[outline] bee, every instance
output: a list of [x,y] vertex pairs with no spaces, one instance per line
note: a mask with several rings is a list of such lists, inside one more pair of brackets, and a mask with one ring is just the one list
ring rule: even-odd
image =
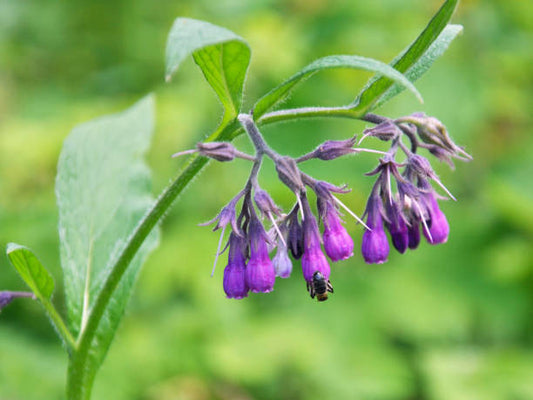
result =
[[313,278],[311,283],[307,282],[307,290],[309,291],[311,298],[317,297],[317,301],[324,301],[328,299],[328,292],[333,293],[333,288],[330,281],[325,279],[325,277],[318,270],[313,274]]

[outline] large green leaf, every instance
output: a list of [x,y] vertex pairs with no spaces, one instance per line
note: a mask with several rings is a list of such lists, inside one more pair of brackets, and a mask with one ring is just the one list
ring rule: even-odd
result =
[[341,55],[323,57],[316,60],[291,77],[258,100],[254,107],[254,118],[257,119],[277,104],[285,100],[290,94],[297,84],[302,82],[316,73],[323,70],[339,68],[350,68],[368,71],[375,72],[388,78],[389,80],[407,88],[411,91],[421,100],[421,96],[411,82],[404,76],[393,68],[388,65],[376,60],[359,56]]
[[196,63],[201,69],[206,79],[216,93],[224,108],[224,119],[229,120],[237,115],[240,110],[244,83],[251,53],[249,46],[242,38],[227,29],[202,21],[186,18],[176,18],[168,37],[166,51],[166,77],[168,81],[184,59],[192,54]]
[[[461,25],[452,25],[450,24],[443,30],[437,39],[433,42],[429,48],[416,63],[409,68],[404,74],[412,83],[419,78],[431,67],[435,60],[443,54],[454,39],[462,32],[463,28]],[[393,84],[374,104],[373,108],[376,108],[383,104],[404,90],[402,86],[395,84]]]
[[[431,46],[435,42],[450,20],[459,0],[447,0],[437,12],[423,31],[405,50],[389,64],[401,73],[405,73],[411,68],[429,51]],[[368,111],[383,103],[380,98],[396,83],[384,76],[372,78],[354,101],[354,106],[360,110]],[[420,69],[421,73],[418,77],[429,68],[431,62],[426,69]],[[442,54],[448,45],[446,45],[438,55]],[[437,54],[434,47],[433,52]]]
[[50,299],[54,289],[54,282],[52,277],[31,250],[23,246],[13,243],[8,243],[6,251],[7,255],[10,261],[20,276],[40,301],[44,302]]
[[[124,112],[96,119],[75,127],[66,140],[60,155],[56,183],[56,193],[59,210],[59,229],[62,267],[64,272],[67,308],[71,329],[76,335],[82,330],[95,299],[113,264],[134,229],[153,201],[150,192],[150,171],[142,159],[148,149],[154,124],[154,99],[149,95]],[[98,328],[91,351],[88,368],[95,371],[105,356],[124,310],[136,276],[145,258],[158,241],[156,229],[136,255],[108,304],[105,314]]]

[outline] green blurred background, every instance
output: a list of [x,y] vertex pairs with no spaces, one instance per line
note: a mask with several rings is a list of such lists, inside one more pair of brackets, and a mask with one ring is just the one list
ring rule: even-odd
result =
[[[327,303],[312,302],[298,273],[290,280],[277,280],[275,292],[235,302],[225,299],[222,289],[223,259],[213,279],[209,275],[219,235],[196,225],[211,218],[245,183],[249,165],[243,161],[220,165],[211,164],[181,197],[162,223],[162,242],[143,269],[128,310],[95,386],[94,399],[184,400],[231,399],[433,399],[533,399],[533,214],[531,110],[533,106],[533,3],[529,1],[464,0],[452,21],[465,25],[465,31],[417,85],[426,100],[423,106],[405,92],[378,112],[395,117],[422,110],[443,120],[457,143],[464,145],[476,160],[451,172],[446,165],[435,165],[439,175],[460,201],[442,203],[452,228],[448,244],[435,247],[423,243],[417,251],[401,255],[392,252],[388,263],[377,267],[364,264],[358,251],[353,259],[333,265],[334,294]],[[360,54],[388,62],[414,38],[441,4],[440,0],[381,0],[375,1],[323,0],[180,0],[175,2],[142,0],[48,2],[0,0],[0,245],[16,241],[33,248],[57,280],[55,302],[63,310],[54,186],[55,169],[62,142],[73,126],[94,117],[124,109],[146,93],[157,91],[157,126],[149,160],[153,170],[155,195],[174,177],[183,161],[169,158],[170,153],[190,147],[216,127],[222,110],[193,62],[188,60],[169,85],[163,84],[165,39],[175,16],[199,18],[224,26],[247,38],[253,50],[245,101],[249,105],[261,94],[314,59],[329,54]],[[21,299],[3,311],[0,317],[0,400],[62,399],[65,380],[66,355],[37,303]],[[294,156],[309,150],[327,138],[346,138],[367,126],[355,121],[315,120],[264,127],[264,132],[274,148]],[[349,71],[324,72],[301,87],[288,105],[338,105],[350,102],[370,75]],[[354,189],[344,201],[360,213],[373,181],[362,173],[374,168],[376,157],[366,154],[328,163],[310,162],[304,170],[336,184],[347,183]],[[291,196],[276,179],[268,162],[260,180],[282,206],[290,207]],[[25,289],[5,257],[0,257],[0,289]],[[347,225],[359,246],[362,230],[350,220]],[[244,136],[235,141],[241,149],[251,149]]]

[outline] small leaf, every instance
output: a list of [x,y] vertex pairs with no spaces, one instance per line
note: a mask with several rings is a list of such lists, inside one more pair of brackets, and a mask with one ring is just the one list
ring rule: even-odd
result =
[[[149,147],[154,124],[154,99],[149,95],[124,112],[96,119],[75,127],[65,141],[59,160],[56,182],[56,194],[59,211],[59,229],[62,267],[64,272],[67,310],[72,330],[77,334],[82,330],[92,306],[117,257],[123,248],[129,236],[153,201],[150,192],[150,171],[142,159]],[[97,330],[87,367],[94,373],[103,360],[122,316],[136,277],[144,260],[157,243],[157,228],[147,239],[133,260],[108,304],[106,311]]]
[[[389,64],[402,73],[408,71],[428,50],[434,41],[435,42],[450,20],[459,0],[447,0],[442,6],[419,36],[398,56]],[[379,98],[395,83],[385,77],[373,77],[368,83],[355,100],[354,103],[360,109],[364,110],[365,112],[375,108]]]
[[322,58],[316,60],[275,88],[260,99],[254,106],[254,119],[257,119],[277,104],[285,100],[290,94],[296,85],[318,72],[326,69],[345,68],[350,68],[368,71],[375,72],[386,77],[392,81],[407,88],[416,95],[419,100],[421,100],[421,96],[411,82],[404,76],[393,68],[379,61],[372,59],[358,56],[342,55],[335,55]]
[[[407,70],[404,75],[412,82],[416,81],[419,78],[431,67],[435,60],[441,56],[447,49],[453,40],[462,32],[463,28],[461,25],[452,25],[450,24],[443,30],[437,39],[431,45],[418,61]],[[404,88],[394,83],[379,99],[372,108],[377,108],[393,97],[402,92]]]
[[54,289],[54,282],[52,277],[31,250],[23,246],[13,243],[8,243],[6,252],[9,259],[23,280],[42,303],[50,299]]
[[249,46],[241,37],[226,29],[206,22],[187,18],[177,18],[174,23],[169,33],[166,50],[166,80],[168,81],[184,59],[192,54],[196,63],[201,69],[206,79],[216,93],[224,108],[224,117],[229,120],[238,114],[241,106],[243,88],[251,53]]

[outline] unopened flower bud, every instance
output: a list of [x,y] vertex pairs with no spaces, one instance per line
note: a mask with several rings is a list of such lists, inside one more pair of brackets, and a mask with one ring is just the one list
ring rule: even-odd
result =
[[454,168],[454,164],[452,160],[453,153],[452,153],[448,150],[443,148],[436,145],[431,145],[426,149],[430,150],[428,151],[439,160],[443,162],[446,162],[452,169]]
[[227,142],[207,142],[203,143],[197,143],[196,147],[199,153],[200,154],[206,157],[212,158],[218,161],[224,162],[228,161],[232,161],[235,157],[236,151],[235,147],[231,144]]
[[418,154],[410,154],[407,161],[408,163],[408,167],[417,175],[419,175],[425,178],[431,178],[433,179],[437,177],[429,161],[424,157]]
[[404,118],[400,118],[398,121],[406,122],[416,125],[418,136],[426,143],[435,145],[449,151],[452,155],[457,156],[460,154],[468,160],[473,158],[459,146],[455,144],[449,135],[447,129],[441,121],[434,117],[428,116],[423,113],[415,113],[410,116]]
[[261,189],[255,191],[254,199],[257,206],[263,215],[273,214],[277,215],[281,215],[281,210],[276,205],[272,199],[267,192]]
[[379,139],[384,141],[388,141],[393,139],[397,137],[402,133],[400,129],[393,121],[388,120],[379,124],[372,128],[366,129],[363,132],[363,138],[369,136],[375,137]]
[[332,160],[339,157],[352,153],[357,152],[353,147],[356,140],[356,136],[349,139],[341,141],[335,141],[331,140],[327,141],[320,145],[315,149],[313,153],[315,157],[325,161]]
[[293,158],[285,156],[280,158],[275,161],[275,167],[278,174],[279,179],[293,191],[293,192],[298,193],[304,189],[304,185],[301,178],[301,173],[297,166],[296,162]]

